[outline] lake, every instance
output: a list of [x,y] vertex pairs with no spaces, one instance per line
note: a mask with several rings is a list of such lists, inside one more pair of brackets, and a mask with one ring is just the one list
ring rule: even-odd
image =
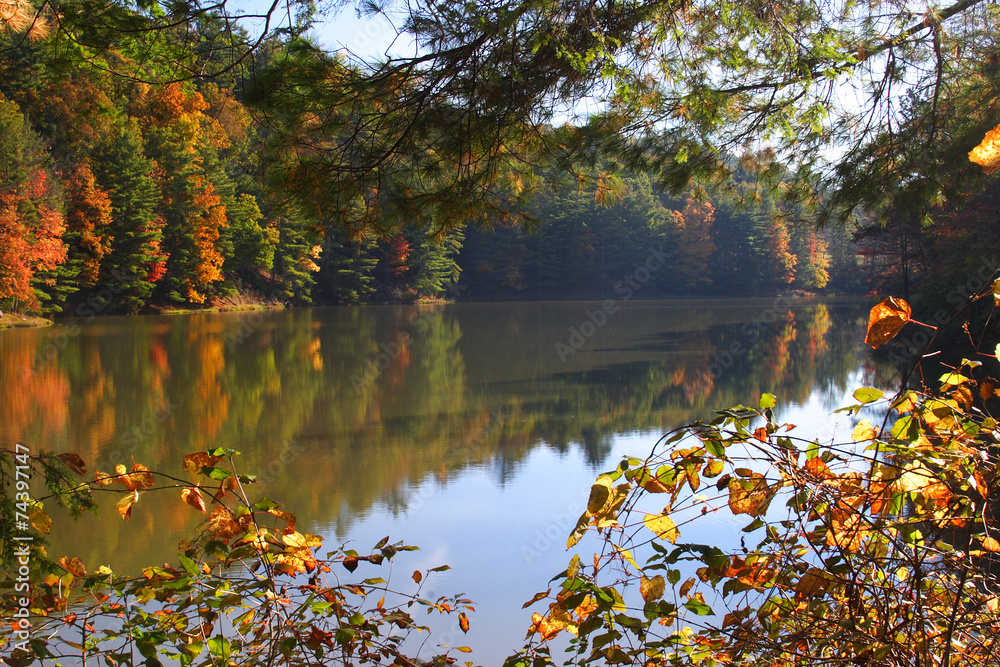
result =
[[[780,298],[776,299],[442,304],[299,309],[176,316],[106,317],[51,328],[0,332],[0,437],[4,444],[79,453],[93,472],[136,461],[180,476],[184,454],[218,446],[239,449],[241,471],[259,475],[259,491],[299,517],[299,529],[324,535],[328,546],[346,543],[365,553],[384,535],[422,548],[398,557],[394,579],[405,589],[411,571],[447,564],[453,568],[424,582],[424,597],[463,592],[477,603],[469,634],[441,627],[437,640],[472,647],[477,664],[497,664],[523,640],[532,612],[520,607],[569,561],[564,540],[585,506],[591,482],[626,453],[643,457],[664,431],[738,403],[755,403],[764,391],[778,396],[778,416],[815,436],[850,435],[850,422],[833,414],[858,386],[886,386],[889,375],[869,362],[862,343],[869,302]],[[76,525],[57,513],[50,556],[79,556],[91,571],[103,563],[121,574],[176,558],[176,543],[202,519],[173,492],[145,493],[125,523],[111,507],[118,493],[108,495],[100,519],[84,518]],[[713,518],[684,537],[723,540],[730,525]]]

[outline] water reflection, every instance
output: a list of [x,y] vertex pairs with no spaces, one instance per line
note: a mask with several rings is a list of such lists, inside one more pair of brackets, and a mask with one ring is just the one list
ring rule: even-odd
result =
[[[465,471],[484,471],[501,486],[521,474],[532,452],[545,445],[557,453],[578,450],[592,469],[604,465],[618,435],[640,432],[659,432],[732,404],[756,400],[765,390],[785,401],[803,403],[815,394],[835,395],[858,370],[865,304],[770,301],[629,302],[572,346],[571,338],[600,303],[463,304],[340,308],[166,317],[106,318],[92,324],[0,333],[0,437],[5,442],[82,454],[91,472],[138,460],[155,470],[179,472],[184,454],[218,445],[243,451],[238,464],[261,477],[260,492],[278,499],[313,526],[327,526],[337,538],[347,536],[354,521],[371,514],[403,515],[414,505],[414,490],[428,483],[443,485]],[[108,507],[99,523],[53,537],[58,547],[81,557],[89,567],[107,562],[120,572],[171,556],[178,538],[200,518],[174,498],[146,494],[127,525]],[[142,501],[156,507],[143,512]]]

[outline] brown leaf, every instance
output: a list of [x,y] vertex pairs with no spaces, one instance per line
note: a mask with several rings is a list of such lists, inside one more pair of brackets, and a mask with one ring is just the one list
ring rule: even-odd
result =
[[139,497],[139,494],[137,490],[133,490],[132,493],[121,498],[116,504],[116,508],[124,520],[128,520],[130,518],[132,507],[137,501]]
[[413,580],[417,583],[419,584],[422,580],[423,576],[421,572],[419,570],[415,570],[412,575]]
[[86,577],[86,570],[84,565],[78,557],[73,557],[68,559],[64,556],[59,559],[60,565],[65,569],[77,577]]
[[199,489],[195,487],[187,487],[182,490],[181,495],[183,500],[194,508],[204,513],[208,511]]
[[185,456],[183,462],[183,470],[191,474],[202,474],[202,468],[212,466],[222,458],[221,456],[212,456],[205,452],[197,452]]
[[991,377],[986,377],[980,382],[979,389],[980,398],[985,401],[993,396],[997,385],[996,380]]
[[82,458],[78,454],[72,453],[64,453],[58,455],[58,458],[77,474],[85,477],[86,473],[85,469],[86,465]]
[[773,494],[772,490],[768,486],[764,476],[759,473],[752,472],[747,480],[732,479],[729,483],[729,499],[728,504],[733,514],[747,514],[753,516],[757,516],[765,509]]
[[665,591],[666,582],[663,576],[659,575],[649,578],[643,575],[640,579],[640,592],[644,600],[648,603],[660,599],[663,595]]
[[686,581],[682,585],[679,591],[679,595],[683,597],[687,595],[696,583],[696,578],[691,578]]
[[358,557],[345,557],[343,561],[343,565],[348,571],[353,572],[357,569],[359,561]]
[[285,521],[287,525],[282,531],[285,534],[296,533],[295,528],[297,521],[297,517],[293,514],[276,509],[272,509],[267,512]]
[[905,300],[890,297],[871,308],[865,342],[875,349],[897,335],[909,319],[912,311],[910,306]]
[[797,600],[817,598],[823,595],[831,582],[829,575],[822,570],[816,567],[811,567],[806,573],[801,576],[795,587],[795,592]]

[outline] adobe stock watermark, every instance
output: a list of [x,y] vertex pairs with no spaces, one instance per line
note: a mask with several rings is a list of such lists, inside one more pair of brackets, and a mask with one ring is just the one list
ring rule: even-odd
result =
[[[395,339],[384,342],[379,345],[380,351],[365,361],[361,373],[352,374],[349,379],[356,393],[360,394],[364,388],[379,378],[382,374],[395,360],[399,358],[412,339],[414,334],[424,335],[429,331],[432,314],[426,310],[416,310],[407,317],[407,328],[396,335]],[[468,286],[453,283],[448,287],[451,294],[458,297]]]
[[653,248],[644,264],[615,284],[614,291],[622,298],[604,300],[600,308],[586,312],[586,319],[575,327],[569,327],[570,334],[566,342],[555,342],[555,349],[564,364],[594,336],[598,330],[606,324],[609,317],[619,311],[621,303],[628,301],[649,281],[654,273],[663,267],[667,258],[661,248]]
[[34,539],[30,533],[29,507],[34,503],[30,495],[29,482],[31,475],[31,467],[29,459],[30,449],[18,443],[15,447],[15,534],[13,538],[16,543],[13,554],[16,559],[16,572],[14,588],[15,611],[13,612],[11,644],[15,650],[29,651],[30,632],[32,627],[30,620],[31,588],[30,584],[31,558],[30,546]]

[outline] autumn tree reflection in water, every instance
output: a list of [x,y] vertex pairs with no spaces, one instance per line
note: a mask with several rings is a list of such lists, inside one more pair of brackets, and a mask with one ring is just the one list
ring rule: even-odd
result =
[[[845,386],[862,365],[857,342],[865,305],[786,301],[756,334],[746,327],[772,302],[733,301],[631,302],[619,311],[565,364],[553,349],[593,303],[422,305],[290,310],[257,317],[249,329],[247,314],[103,319],[60,341],[58,354],[39,356],[61,329],[9,331],[0,335],[0,438],[82,455],[92,471],[138,460],[155,469],[179,469],[184,453],[216,446],[240,449],[244,470],[258,473],[265,493],[278,499],[307,521],[330,524],[345,535],[354,517],[377,508],[394,514],[405,510],[417,485],[430,478],[443,482],[469,467],[491,465],[501,483],[535,447],[581,448],[590,464],[601,467],[616,436],[637,431],[656,432],[708,415],[713,407],[753,399],[766,390],[789,402],[804,402],[816,391]],[[130,526],[106,510],[98,528],[102,541],[87,540],[95,528],[56,537],[86,561],[111,562],[121,568],[168,558],[185,527],[200,520],[178,502],[151,512],[136,512]],[[350,382],[393,341],[405,341],[369,382]],[[706,372],[736,342],[742,346],[720,374]],[[149,522],[149,539],[136,544],[137,523]]]

